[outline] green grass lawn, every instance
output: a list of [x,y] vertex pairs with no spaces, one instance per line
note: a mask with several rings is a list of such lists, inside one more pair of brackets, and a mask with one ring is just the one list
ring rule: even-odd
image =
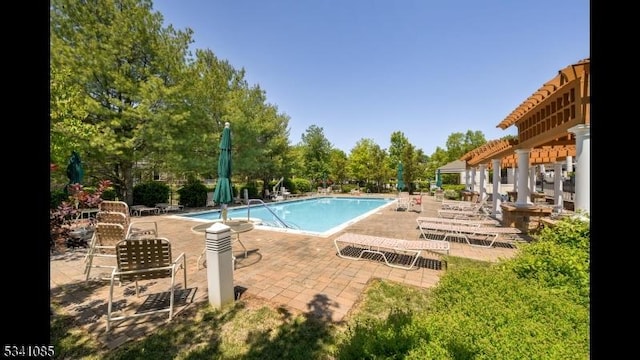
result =
[[[57,359],[259,359],[332,359],[345,336],[345,331],[352,325],[372,317],[385,317],[394,307],[401,306],[417,310],[429,308],[429,289],[416,288],[387,281],[372,281],[344,323],[338,324],[307,314],[296,314],[258,298],[247,298],[239,300],[221,309],[215,309],[205,302],[192,306],[154,333],[140,340],[129,342],[114,350],[103,349],[100,343],[74,324],[73,318],[61,312],[56,303],[51,304],[55,313],[51,321],[51,340],[56,349]],[[484,263],[466,259],[451,257],[449,266],[470,266]]]

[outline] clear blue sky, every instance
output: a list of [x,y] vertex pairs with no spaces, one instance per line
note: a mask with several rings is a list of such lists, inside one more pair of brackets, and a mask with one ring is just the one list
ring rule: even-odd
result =
[[359,140],[368,138],[387,150],[393,131],[402,131],[411,143],[429,155],[439,146],[445,149],[448,136],[455,132],[482,131],[488,141],[518,133],[515,125],[503,131],[496,126],[528,97],[565,67],[590,56],[590,0],[547,0],[531,1],[509,0],[161,0],[154,0],[154,9],[163,15],[166,24],[182,30],[189,28],[194,30],[192,49],[211,49],[219,59],[227,59],[235,69],[245,68],[248,85],[259,85],[266,93],[267,101],[289,116],[290,141],[292,145],[300,142],[302,134],[312,125],[320,126],[333,146],[349,153]]

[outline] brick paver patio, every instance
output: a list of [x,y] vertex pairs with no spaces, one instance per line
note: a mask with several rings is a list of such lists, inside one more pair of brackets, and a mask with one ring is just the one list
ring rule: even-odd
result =
[[[391,203],[378,212],[326,238],[313,236],[256,229],[241,235],[248,252],[246,259],[240,246],[235,242],[233,252],[236,257],[236,269],[233,274],[233,284],[240,297],[251,296],[301,312],[324,312],[322,316],[337,322],[344,320],[369,281],[374,278],[382,278],[420,287],[433,287],[444,272],[436,266],[427,266],[409,270],[392,268],[375,259],[358,261],[338,257],[333,242],[334,238],[345,232],[350,232],[413,240],[420,239],[415,219],[419,216],[436,216],[440,203],[430,196],[423,196],[423,213],[411,211],[396,211],[395,203]],[[50,259],[50,295],[63,303],[65,311],[77,317],[83,327],[110,348],[149,333],[166,322],[166,315],[153,315],[116,323],[110,333],[106,333],[106,318],[109,284],[106,280],[93,279],[86,283],[84,273],[84,249],[52,255]],[[178,307],[176,316],[182,316],[183,310],[195,303],[208,301],[207,268],[196,264],[205,244],[205,233],[193,231],[192,227],[202,223],[182,219],[174,214],[133,217],[144,221],[157,220],[159,235],[171,240],[174,257],[184,251],[187,259],[187,305]],[[497,246],[490,248],[473,247],[462,243],[452,242],[450,255],[455,256],[490,261],[513,256],[517,250],[511,247]],[[144,285],[141,298],[136,298],[132,283],[116,287],[117,306],[124,306],[135,311],[150,294],[168,291],[168,283],[159,281]],[[322,298],[326,305],[319,310],[311,304]],[[100,275],[100,268],[91,272],[92,277]],[[423,257],[437,258],[423,253]]]

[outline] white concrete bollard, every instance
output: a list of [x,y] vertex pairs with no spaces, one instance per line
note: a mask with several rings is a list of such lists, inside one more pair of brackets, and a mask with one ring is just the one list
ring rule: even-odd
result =
[[219,308],[235,300],[233,280],[233,265],[230,227],[221,223],[215,223],[205,230],[205,240],[209,301],[212,306]]

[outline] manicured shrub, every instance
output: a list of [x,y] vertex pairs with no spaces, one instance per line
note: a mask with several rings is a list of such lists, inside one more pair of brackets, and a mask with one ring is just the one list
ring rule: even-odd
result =
[[189,180],[184,186],[177,191],[180,199],[178,204],[188,207],[202,207],[206,206],[207,196],[207,192],[211,192],[200,180]]
[[454,270],[443,278],[434,292],[434,309],[427,314],[425,319],[417,319],[427,327],[431,335],[441,339],[440,344],[448,344],[447,349],[451,358],[496,359],[585,359],[589,358],[589,307],[575,302],[574,298],[566,293],[559,292],[534,279],[519,278],[515,273],[496,266],[489,269],[467,268],[460,271]]
[[291,192],[294,193],[300,194],[311,191],[311,183],[308,179],[300,178],[296,178],[291,180],[292,187]]
[[65,189],[60,189],[58,190],[52,190],[50,194],[50,209],[54,209],[58,207],[63,201],[67,200],[69,195],[63,190]]
[[576,294],[580,302],[588,305],[590,286],[590,226],[588,220],[584,220],[579,217],[569,217],[559,221],[555,226],[542,229],[540,233],[535,236],[535,241],[523,247],[518,257],[504,264],[505,268],[512,271],[522,278],[534,279],[557,291],[566,291]]
[[387,316],[365,318],[347,331],[337,350],[338,359],[376,358],[389,359],[590,359],[589,249],[589,222],[575,218],[561,220],[557,226],[541,231],[534,242],[523,247],[516,257],[489,265],[452,266],[431,291],[428,307],[411,306],[409,299],[405,307],[397,307]]
[[246,189],[248,192],[248,197],[249,199],[260,198],[259,193],[258,186],[256,182],[250,182],[248,183],[243,185],[239,187],[239,189],[238,193],[240,197],[244,197],[244,190]]
[[136,185],[133,190],[133,205],[144,205],[150,207],[154,207],[158,203],[164,203],[168,202],[170,190],[170,187],[164,183],[156,181],[151,181]]
[[459,200],[460,198],[460,194],[458,191],[449,189],[448,190],[444,190],[444,195],[443,193],[444,198],[452,200]]

